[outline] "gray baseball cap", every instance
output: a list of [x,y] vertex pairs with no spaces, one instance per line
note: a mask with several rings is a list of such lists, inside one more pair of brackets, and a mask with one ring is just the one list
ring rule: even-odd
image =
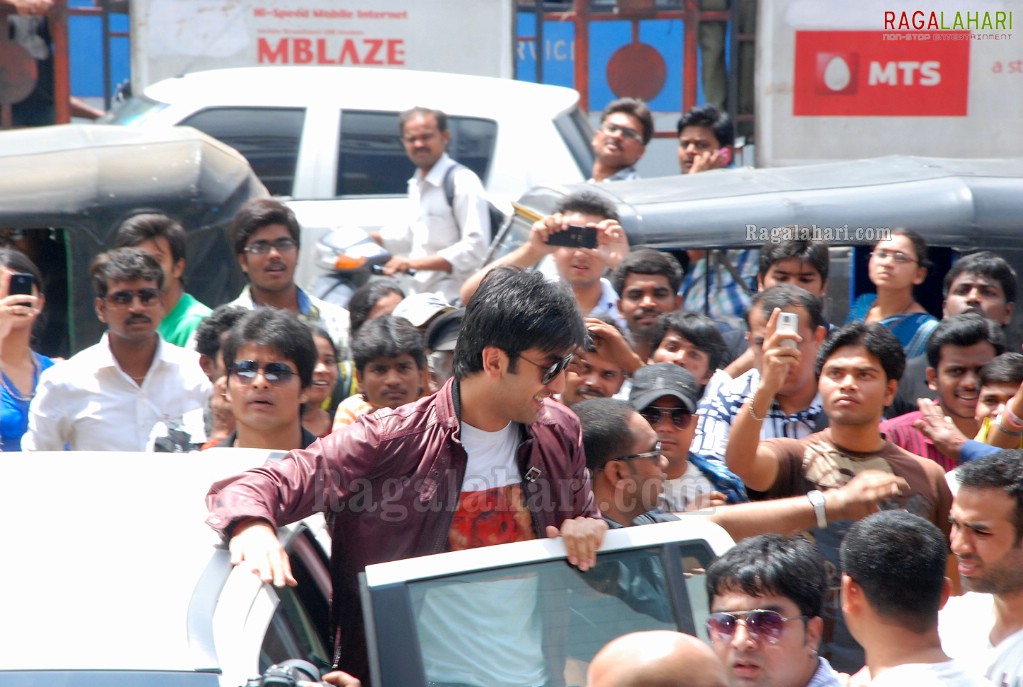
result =
[[700,396],[699,386],[691,373],[684,368],[673,363],[657,363],[643,366],[633,374],[630,395],[630,401],[637,410],[642,410],[663,396],[671,396],[677,398],[690,413],[695,413]]

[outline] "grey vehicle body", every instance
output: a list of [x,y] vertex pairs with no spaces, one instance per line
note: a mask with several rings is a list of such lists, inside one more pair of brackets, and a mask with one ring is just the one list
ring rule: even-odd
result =
[[90,261],[99,253],[112,248],[117,227],[126,218],[142,212],[163,212],[181,223],[187,232],[186,290],[211,307],[234,298],[245,282],[225,233],[234,213],[248,200],[269,195],[244,158],[233,149],[189,127],[147,129],[92,125],[66,125],[1,132],[0,137],[0,227],[19,229],[49,229],[55,238],[54,250],[65,250],[66,275],[43,275],[66,282],[66,312],[47,305],[47,317],[66,326],[68,339],[62,350],[41,349],[45,354],[65,356],[97,342],[105,326],[96,317],[89,271]]
[[[738,168],[697,174],[593,185],[540,186],[518,199],[516,217],[491,248],[491,257],[502,254],[522,242],[535,215],[548,214],[563,195],[582,189],[599,192],[616,205],[631,246],[646,245],[678,254],[688,249],[757,249],[767,241],[798,235],[793,228],[800,228],[803,236],[826,243],[832,249],[827,314],[831,321],[842,323],[856,294],[873,290],[866,275],[866,259],[880,229],[908,228],[919,233],[927,240],[934,264],[926,283],[917,289],[917,298],[935,315],[941,317],[941,280],[956,256],[980,250],[994,250],[1023,274],[1023,159],[946,159],[893,156],[880,158],[769,169]],[[1023,313],[1018,307],[1009,331],[1014,340],[1023,340]]]

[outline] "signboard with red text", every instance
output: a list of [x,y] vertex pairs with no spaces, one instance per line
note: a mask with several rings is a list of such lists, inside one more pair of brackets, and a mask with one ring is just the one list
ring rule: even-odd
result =
[[758,24],[757,101],[757,166],[774,166],[899,154],[940,157],[1023,157],[1023,136],[1019,136],[1023,106],[1023,6],[1018,0],[927,0],[908,9],[905,3],[879,0],[837,4],[808,0],[762,0]]
[[406,68],[511,78],[513,74],[514,0],[281,0],[131,0],[133,53],[131,78],[136,92],[156,81],[190,72],[218,68],[272,65],[331,65]]

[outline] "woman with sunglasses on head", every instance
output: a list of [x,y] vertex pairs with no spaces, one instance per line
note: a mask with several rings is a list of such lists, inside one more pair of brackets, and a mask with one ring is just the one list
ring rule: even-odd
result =
[[16,249],[0,249],[0,451],[20,451],[21,439],[27,428],[29,406],[35,392],[41,372],[53,365],[53,360],[32,350],[31,339],[34,326],[42,311],[45,301],[42,292],[42,276],[38,269],[26,255]]
[[876,289],[876,294],[863,294],[852,305],[846,324],[861,322],[879,322],[897,336],[908,358],[926,353],[926,342],[939,322],[914,299],[913,288],[924,281],[931,264],[927,257],[927,244],[917,232],[905,229],[897,229],[891,232],[890,238],[877,243],[870,255],[869,268],[869,277]]

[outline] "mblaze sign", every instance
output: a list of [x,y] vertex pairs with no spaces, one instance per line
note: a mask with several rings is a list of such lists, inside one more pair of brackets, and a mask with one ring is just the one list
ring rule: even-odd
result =
[[970,32],[933,32],[898,34],[881,31],[796,31],[793,109],[794,116],[966,116],[969,76]]

